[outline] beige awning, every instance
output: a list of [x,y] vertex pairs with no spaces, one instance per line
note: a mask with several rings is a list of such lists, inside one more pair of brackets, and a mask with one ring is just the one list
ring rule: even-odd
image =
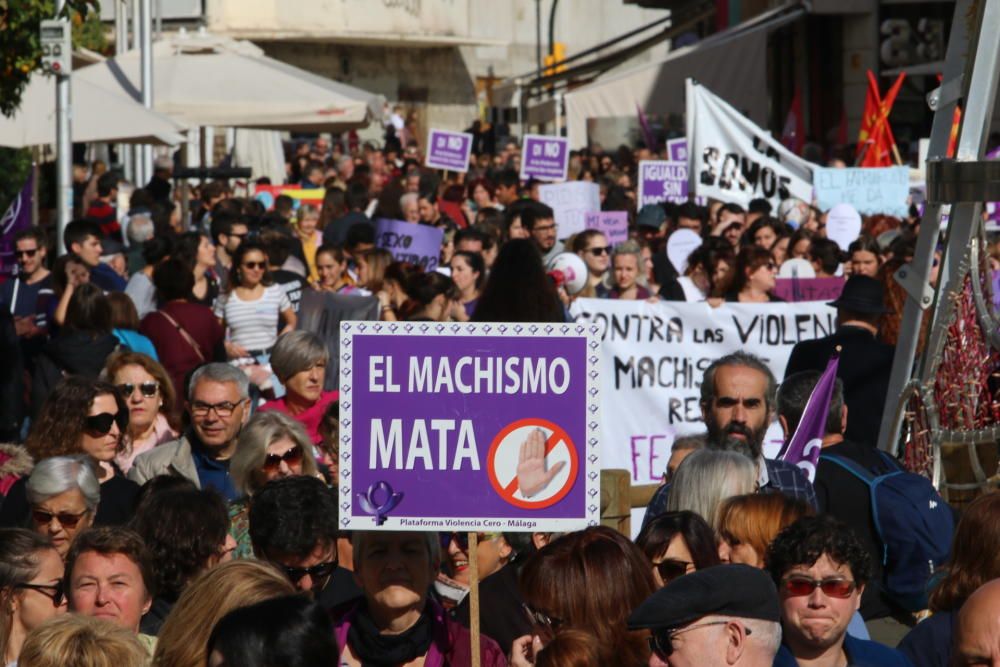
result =
[[683,114],[685,110],[685,78],[693,78],[715,91],[761,126],[767,126],[768,100],[766,70],[767,37],[769,32],[805,15],[807,10],[799,2],[763,14],[741,25],[713,35],[693,45],[675,50],[662,60],[607,77],[566,93],[564,99],[568,137],[571,148],[578,149],[587,146],[587,119],[635,117],[638,108],[649,114]]

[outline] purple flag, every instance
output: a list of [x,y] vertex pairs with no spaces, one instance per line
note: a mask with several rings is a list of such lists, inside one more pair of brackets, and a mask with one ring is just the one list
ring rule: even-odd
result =
[[14,237],[18,232],[31,226],[32,220],[31,197],[32,197],[34,172],[31,170],[24,186],[19,194],[15,198],[0,219],[0,274],[8,276],[12,275],[16,267]]
[[641,107],[637,103],[637,114],[639,123],[641,127],[645,142],[650,151],[655,153],[656,149],[656,142],[655,137],[649,124],[646,116]]
[[779,458],[794,464],[803,469],[812,483],[815,479],[816,467],[822,448],[822,440],[826,433],[826,422],[836,378],[837,369],[839,364],[839,354],[835,353],[831,357],[825,370],[819,379],[810,396],[796,429]]

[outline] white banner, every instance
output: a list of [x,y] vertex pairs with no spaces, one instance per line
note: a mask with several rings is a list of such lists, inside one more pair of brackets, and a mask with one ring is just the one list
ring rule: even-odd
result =
[[823,337],[835,331],[835,310],[821,302],[761,304],[727,304],[715,309],[706,303],[625,301],[604,299],[578,299],[571,311],[578,321],[598,324],[602,341],[601,354],[602,469],[629,469],[634,484],[657,483],[665,470],[675,436],[704,432],[699,401],[703,371],[718,357],[740,350],[762,357],[780,382],[795,342]]
[[746,206],[753,198],[768,199],[776,210],[781,200],[793,196],[807,202],[812,200],[813,171],[811,165],[788,150],[767,131],[761,128],[705,87],[688,79],[686,90],[687,137],[691,143],[690,152],[691,167],[690,172],[691,191],[696,194]]

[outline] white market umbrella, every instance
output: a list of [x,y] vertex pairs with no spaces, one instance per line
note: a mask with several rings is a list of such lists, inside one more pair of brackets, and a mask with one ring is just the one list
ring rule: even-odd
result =
[[[364,127],[381,114],[384,97],[322,77],[268,57],[254,44],[211,35],[180,33],[153,45],[153,105],[156,110],[193,126],[235,127],[312,132],[326,131],[337,132]],[[140,80],[140,53],[132,50],[82,70],[80,76],[103,86],[119,86],[138,99]]]
[[[79,76],[85,69],[74,72],[70,77],[71,99],[71,137],[73,142],[142,143],[176,145],[183,142],[186,126],[162,114],[144,107],[115,86],[102,86]],[[56,143],[56,94],[55,77],[34,73],[25,88],[20,106],[13,117],[0,116],[0,146],[18,148],[52,144]]]

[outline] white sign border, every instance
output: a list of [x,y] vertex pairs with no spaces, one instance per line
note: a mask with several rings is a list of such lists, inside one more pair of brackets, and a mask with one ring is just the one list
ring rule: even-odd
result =
[[[474,138],[472,134],[464,132],[429,128],[424,162],[424,166],[436,169],[455,172],[467,173],[469,169],[469,163],[471,155]],[[435,133],[439,133],[447,135],[462,135],[468,137],[467,148],[464,158],[464,168],[460,170],[456,169],[452,166],[434,162],[432,155],[432,141]]]
[[[563,182],[567,180],[568,168],[570,157],[570,151],[568,138],[548,135],[530,134],[525,134],[521,142],[522,150],[519,176],[520,180],[525,181],[532,178],[538,181],[544,182],[555,183]],[[545,141],[559,141],[565,146],[565,159],[562,168],[562,177],[557,179],[543,178],[526,174],[525,169],[527,161],[525,158],[526,154],[526,148],[530,139]]]
[[[523,519],[535,525],[524,531],[572,531],[600,524],[601,417],[600,394],[601,344],[598,325],[577,323],[456,323],[344,321],[340,326],[341,374],[339,385],[339,459],[338,492],[339,530],[427,531],[480,531],[497,527],[485,525],[484,521],[508,522],[509,518],[471,519],[429,518],[420,521],[420,525],[401,525],[401,519],[389,516],[380,527],[374,517],[352,515],[353,486],[351,472],[353,428],[352,368],[354,336],[359,334],[385,336],[427,335],[471,337],[535,338],[542,337],[570,338],[585,337],[587,346],[586,396],[588,419],[585,431],[587,440],[583,449],[585,455],[579,466],[584,473],[586,512],[584,519]],[[407,516],[409,522],[418,521]]]

